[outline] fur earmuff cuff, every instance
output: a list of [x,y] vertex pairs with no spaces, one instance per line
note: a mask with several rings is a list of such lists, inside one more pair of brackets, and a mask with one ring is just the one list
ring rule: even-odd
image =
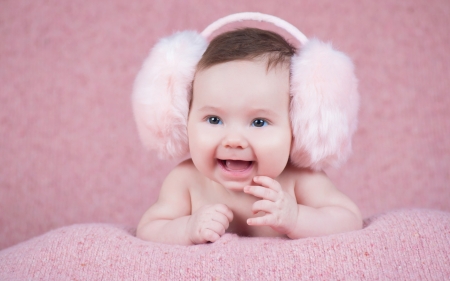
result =
[[194,77],[197,64],[207,47],[207,40],[195,31],[183,31],[162,39],[155,45],[147,59],[145,60],[141,69],[135,80],[132,99],[133,108],[140,137],[146,148],[157,151],[161,158],[177,159],[186,156],[188,152],[187,122],[189,106],[191,86]]
[[321,170],[329,166],[337,167],[347,159],[351,152],[351,142],[352,136],[356,129],[359,104],[359,95],[357,89],[357,80],[354,74],[354,66],[350,59],[343,53],[332,49],[331,45],[312,38],[293,58],[291,64],[291,105],[290,114],[293,133],[293,142],[290,157],[291,162],[295,165],[301,167],[309,167],[315,170]]

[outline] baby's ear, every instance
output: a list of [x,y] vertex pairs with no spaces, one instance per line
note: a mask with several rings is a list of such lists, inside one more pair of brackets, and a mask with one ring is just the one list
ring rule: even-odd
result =
[[174,158],[178,159],[184,157],[188,152],[187,125],[191,89],[196,67],[207,46],[207,40],[195,31],[183,31],[162,39],[156,44],[145,61],[135,80],[132,98],[133,109],[140,137],[145,147],[149,149],[156,150],[161,158]]
[[357,116],[359,105],[359,95],[357,89],[357,80],[355,76],[353,62],[344,54],[335,50],[328,44],[312,39],[302,49],[300,53],[294,56],[291,63],[291,92],[292,96],[290,114],[293,133],[293,141],[291,153],[291,162],[300,167],[309,167],[315,170],[320,170],[328,166],[337,167],[347,159],[351,152],[351,140],[357,126]]

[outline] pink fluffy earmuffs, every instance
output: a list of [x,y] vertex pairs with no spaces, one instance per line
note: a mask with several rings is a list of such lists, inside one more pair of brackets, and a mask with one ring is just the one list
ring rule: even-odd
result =
[[291,59],[291,95],[290,114],[293,138],[290,159],[291,163],[299,167],[308,167],[318,171],[330,165],[336,167],[347,159],[351,151],[351,139],[356,128],[359,99],[352,61],[344,54],[332,49],[331,45],[315,40],[308,40],[297,28],[285,21],[273,16],[257,13],[240,13],[227,16],[211,24],[201,33],[190,31],[178,32],[171,36],[160,40],[154,47],[142,67],[135,81],[132,99],[134,112],[140,137],[147,148],[157,150],[160,157],[180,159],[188,155],[187,123],[191,88],[197,65],[208,45],[207,38],[216,30],[228,23],[245,20],[257,20],[271,23],[287,31],[303,45]]

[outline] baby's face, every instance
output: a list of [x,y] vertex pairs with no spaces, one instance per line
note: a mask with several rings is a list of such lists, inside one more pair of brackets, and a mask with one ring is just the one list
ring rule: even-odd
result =
[[244,186],[251,184],[253,177],[257,175],[262,175],[275,178],[281,174],[288,161],[292,139],[289,116],[289,70],[287,65],[279,65],[267,71],[266,61],[261,59],[249,61],[235,61],[219,64],[197,73],[193,85],[193,98],[189,115],[188,126],[189,149],[194,165],[207,177],[229,189],[237,191],[242,190]]

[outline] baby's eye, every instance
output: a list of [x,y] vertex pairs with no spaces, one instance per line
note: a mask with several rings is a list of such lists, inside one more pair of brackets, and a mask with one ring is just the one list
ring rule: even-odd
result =
[[221,124],[222,124],[222,122],[219,117],[215,116],[210,116],[210,118],[209,116],[207,120],[208,122],[208,123],[216,125]]
[[257,127],[263,127],[267,125],[268,125],[267,121],[266,121],[263,119],[255,119],[254,121],[253,119],[252,126]]

